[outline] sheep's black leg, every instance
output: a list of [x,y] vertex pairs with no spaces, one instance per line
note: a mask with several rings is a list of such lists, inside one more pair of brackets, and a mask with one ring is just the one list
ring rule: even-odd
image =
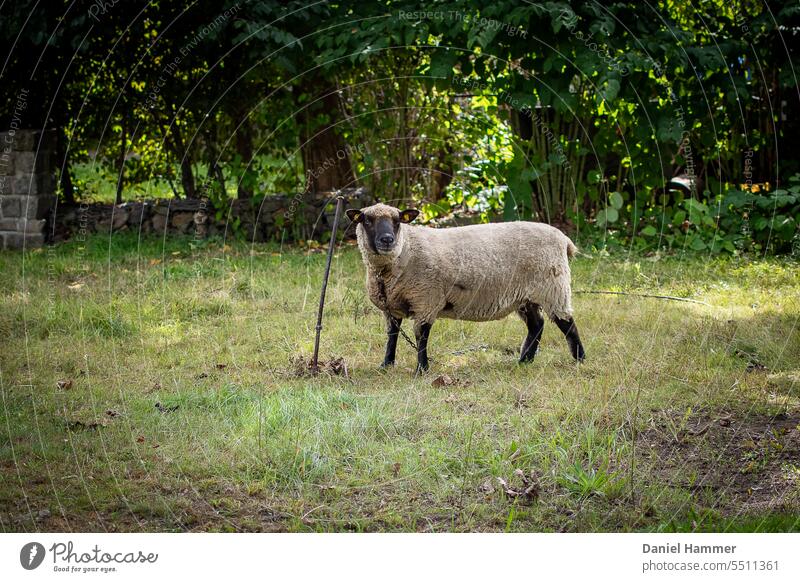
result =
[[428,340],[432,324],[428,323],[420,323],[415,330],[416,340],[418,352],[417,356],[418,362],[417,369],[417,373],[421,373],[427,371],[429,368],[427,349]]
[[527,303],[518,310],[520,315],[525,322],[527,327],[527,335],[522,345],[519,362],[521,363],[533,361],[535,356],[538,351],[544,324],[544,319],[542,315],[540,305],[533,303]]
[[583,361],[585,358],[585,353],[578,332],[576,325],[573,318],[563,319],[557,317],[553,317],[553,320],[565,336],[572,355],[575,360],[579,362]]
[[385,368],[395,364],[397,343],[402,319],[395,318],[387,314],[387,331],[388,337],[386,346],[385,357],[381,367]]

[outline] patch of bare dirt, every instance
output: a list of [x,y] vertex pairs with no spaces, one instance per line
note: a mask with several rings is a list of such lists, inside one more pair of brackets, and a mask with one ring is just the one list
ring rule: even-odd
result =
[[774,415],[748,414],[726,411],[695,411],[688,415],[684,412],[672,410],[656,412],[650,420],[650,428],[640,434],[637,440],[637,449],[663,483],[695,492],[708,491],[714,495],[717,509],[726,514],[773,511],[790,511],[800,509],[800,411]]

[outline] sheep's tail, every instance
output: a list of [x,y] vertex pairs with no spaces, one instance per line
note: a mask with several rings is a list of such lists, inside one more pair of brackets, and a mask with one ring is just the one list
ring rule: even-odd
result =
[[568,259],[570,259],[577,255],[579,251],[576,245],[567,237],[567,248],[566,250]]

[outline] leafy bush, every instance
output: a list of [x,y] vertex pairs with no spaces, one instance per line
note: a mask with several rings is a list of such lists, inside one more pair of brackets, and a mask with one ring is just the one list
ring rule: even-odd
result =
[[640,212],[642,205],[625,199],[625,193],[612,192],[608,195],[605,207],[599,210],[593,219],[578,215],[574,217],[579,228],[594,245],[603,247],[628,246],[638,250],[658,249],[689,250],[700,252],[740,254],[750,252],[779,254],[793,252],[800,241],[798,226],[800,222],[800,174],[790,177],[790,186],[763,193],[731,188],[723,195],[715,197],[706,190],[702,197],[707,202],[677,194],[669,204],[663,199],[661,205],[649,204]]

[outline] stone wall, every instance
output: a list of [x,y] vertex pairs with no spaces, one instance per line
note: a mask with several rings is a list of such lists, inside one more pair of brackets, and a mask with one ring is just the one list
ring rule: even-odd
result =
[[10,130],[0,133],[0,248],[24,248],[41,246],[47,238],[47,219],[55,203],[56,188],[54,158],[56,131]]
[[[224,209],[214,209],[207,200],[160,200],[124,203],[119,205],[86,203],[73,206],[58,205],[53,215],[56,241],[97,233],[108,233],[130,231],[152,236],[189,235],[198,239],[213,236],[239,236],[255,242],[307,239],[319,239],[331,229],[336,203],[326,204],[334,194],[329,192],[315,194],[284,195],[280,194],[267,196],[260,204],[254,204],[249,200],[234,200]],[[362,207],[372,203],[372,199],[364,189],[348,189],[342,191],[346,198],[348,207]],[[341,233],[348,221],[343,219]]]
[[[39,247],[46,242],[56,242],[93,233],[110,233],[131,230],[146,236],[190,235],[196,238],[215,236],[237,236],[256,242],[323,238],[332,226],[335,202],[328,203],[334,195],[330,192],[268,195],[259,205],[247,200],[234,200],[224,208],[214,208],[206,199],[190,200],[177,199],[130,202],[121,204],[83,203],[69,206],[56,202],[55,156],[56,131],[12,130],[0,134],[0,248],[11,249]],[[372,203],[372,198],[363,188],[342,190],[348,201],[348,206],[361,207]]]

